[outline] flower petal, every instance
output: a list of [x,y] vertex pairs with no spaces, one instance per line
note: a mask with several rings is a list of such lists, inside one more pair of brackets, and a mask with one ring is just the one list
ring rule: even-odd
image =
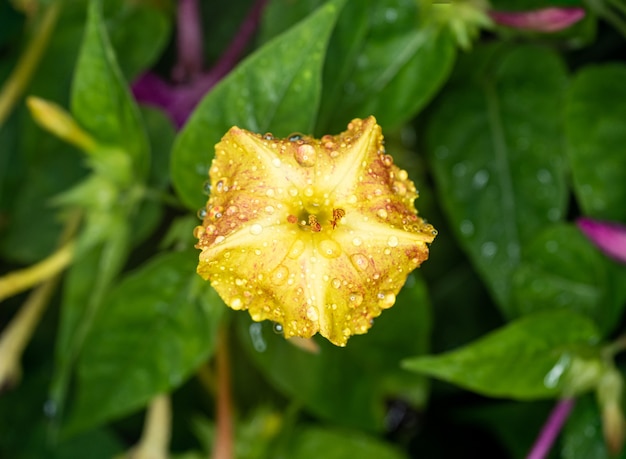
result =
[[569,27],[582,19],[585,15],[585,10],[581,8],[560,8],[550,7],[531,11],[519,12],[491,11],[489,14],[494,21],[499,24],[515,28],[543,32],[554,32],[562,30]]
[[606,254],[625,264],[626,262],[626,226],[621,225],[610,222],[604,222],[586,218],[582,218],[577,221],[578,228]]
[[352,120],[344,133],[319,139],[297,134],[278,140],[270,134],[258,135],[233,126],[216,147],[216,155],[210,170],[212,189],[202,226],[196,227],[197,247],[202,250],[197,272],[211,283],[226,303],[234,309],[248,309],[254,321],[269,320],[281,323],[285,337],[310,337],[318,332],[337,345],[344,346],[350,336],[367,332],[374,318],[392,305],[408,274],[428,258],[428,244],[434,239],[436,231],[418,216],[413,204],[417,194],[405,171],[400,170],[385,153],[381,131],[374,118]]

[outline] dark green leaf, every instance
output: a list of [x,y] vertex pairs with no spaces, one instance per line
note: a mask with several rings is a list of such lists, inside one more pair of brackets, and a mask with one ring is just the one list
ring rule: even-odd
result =
[[582,314],[594,319],[599,328],[605,334],[614,328],[621,315],[625,299],[623,289],[617,286],[626,284],[626,268],[618,265],[599,252],[577,228],[564,224],[548,227],[526,246],[521,263],[514,273],[512,288],[512,299],[519,315],[523,315],[543,310],[566,309]]
[[195,210],[203,206],[206,198],[202,194],[202,184],[208,177],[214,146],[233,124],[255,132],[271,131],[278,136],[285,136],[294,131],[312,132],[319,102],[321,87],[321,71],[328,39],[342,2],[329,2],[303,21],[261,48],[243,62],[215,87],[201,102],[177,139],[172,155],[171,172],[174,186],[185,205]]
[[82,126],[98,141],[107,145],[122,148],[132,161],[137,180],[143,178],[147,175],[149,164],[149,148],[147,139],[141,123],[141,117],[116,61],[102,18],[100,0],[91,0],[89,4],[88,20],[73,80],[71,107],[73,114]]
[[566,109],[566,134],[575,192],[584,214],[597,218],[626,222],[626,186],[626,131],[623,126],[626,115],[626,88],[624,84],[626,80],[626,66],[622,64],[609,64],[601,66],[589,66],[580,71],[574,79],[568,93]]
[[159,393],[170,391],[181,384],[212,352],[221,315],[225,307],[214,291],[195,274],[197,255],[193,252],[178,252],[158,256],[140,269],[127,277],[110,292],[98,314],[83,349],[78,365],[77,394],[67,427],[69,431],[80,430],[108,421],[137,409]]
[[443,204],[457,237],[484,279],[502,311],[512,317],[513,308],[509,300],[511,274],[519,262],[524,243],[546,224],[562,219],[567,201],[560,115],[566,78],[563,63],[555,54],[545,49],[529,47],[498,48],[490,47],[463,64],[455,78],[455,85],[447,89],[437,106],[427,133],[433,168]]
[[337,348],[323,339],[314,339],[320,348],[319,353],[314,354],[301,350],[273,331],[270,323],[254,323],[240,313],[240,336],[258,368],[277,389],[304,404],[312,413],[335,423],[372,430],[384,428],[385,402],[392,397],[404,399],[415,406],[423,406],[427,395],[427,387],[424,380],[399,368],[399,361],[415,352],[421,354],[427,351],[430,329],[430,311],[423,282],[412,276],[398,296],[397,304],[376,319],[374,326],[366,335],[352,337],[345,348]]
[[419,15],[416,1],[350,1],[343,11],[329,45],[326,65],[324,69],[324,90],[317,129],[319,135],[341,129],[353,118],[374,115],[382,126],[389,128],[397,126],[405,122],[429,102],[448,77],[455,59],[455,45],[452,36]]
[[407,459],[406,455],[399,450],[373,437],[356,432],[342,431],[311,427],[298,432],[292,441],[293,446],[289,454],[289,459],[309,459],[323,455],[324,459],[345,459],[351,457],[362,459]]
[[[112,47],[116,50],[117,60],[124,76],[130,79],[137,77],[140,72],[144,71],[155,62],[166,45],[171,31],[171,22],[165,13],[156,6],[156,2],[129,2],[121,0],[119,5],[114,5],[112,14],[107,23]],[[107,6],[114,3],[108,0]]]
[[589,395],[578,399],[563,431],[562,438],[561,451],[563,459],[607,459],[610,457],[608,453],[602,432],[602,428],[600,415],[597,404],[593,396]]
[[589,319],[568,311],[555,311],[526,316],[509,324],[460,349],[440,355],[411,358],[404,362],[404,368],[442,379],[487,396],[525,400],[556,397],[571,389],[571,378],[577,376],[570,373],[580,359],[588,361],[591,367],[601,367],[597,347],[601,336],[595,326]]

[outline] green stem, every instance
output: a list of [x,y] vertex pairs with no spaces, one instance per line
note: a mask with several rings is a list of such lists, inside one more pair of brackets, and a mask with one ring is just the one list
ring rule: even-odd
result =
[[44,13],[43,17],[32,38],[26,49],[20,58],[15,68],[0,91],[0,126],[2,126],[9,115],[16,102],[19,100],[32,77],[49,42],[49,39],[55,27],[62,5],[62,0],[57,0],[52,3]]

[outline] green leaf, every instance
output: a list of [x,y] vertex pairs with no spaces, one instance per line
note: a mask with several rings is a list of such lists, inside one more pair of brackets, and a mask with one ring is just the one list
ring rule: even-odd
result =
[[439,378],[483,395],[524,400],[557,397],[573,390],[577,391],[581,386],[573,388],[572,384],[581,384],[583,380],[575,381],[571,378],[582,376],[579,363],[584,361],[587,369],[600,370],[599,351],[597,347],[601,337],[593,322],[583,316],[567,311],[554,311],[526,316],[457,350],[435,356],[427,356],[408,359],[403,362],[404,368]]
[[455,44],[452,36],[426,20],[417,8],[417,2],[377,1],[350,1],[339,19],[329,45],[324,72],[324,90],[317,129],[319,135],[341,129],[353,118],[374,115],[382,126],[387,128],[396,127],[407,121],[429,102],[448,77],[455,59]]
[[[601,417],[598,408],[598,406],[593,396],[590,395],[580,398],[576,401],[576,405],[568,419],[562,434],[561,451],[563,459],[607,459],[610,457],[602,433]],[[620,457],[624,458],[624,453]]]
[[455,84],[447,89],[436,106],[427,134],[433,170],[444,208],[459,241],[480,273],[504,314],[511,317],[514,311],[509,299],[512,272],[519,263],[524,244],[540,229],[548,223],[562,219],[567,201],[560,115],[566,79],[564,64],[554,53],[545,49],[530,47],[490,47],[473,54],[471,59],[463,62],[455,76]]
[[255,323],[250,321],[247,315],[239,314],[239,327],[240,337],[260,372],[280,391],[304,404],[307,409],[317,416],[337,424],[372,430],[382,430],[384,426],[385,404],[391,397],[400,398],[417,407],[423,406],[429,391],[425,380],[399,368],[399,362],[407,356],[426,353],[430,335],[430,310],[424,284],[419,278],[411,276],[399,295],[395,306],[377,318],[373,327],[366,335],[352,337],[346,348],[338,348],[322,339],[315,339],[319,353],[305,352],[274,332],[270,323]]
[[351,457],[362,459],[404,459],[408,457],[399,450],[373,437],[358,432],[334,430],[314,427],[299,430],[292,440],[292,447],[289,453],[289,459],[309,459],[320,456],[322,451],[324,459],[343,459]]
[[170,35],[172,23],[160,6],[155,2],[129,2],[122,0],[113,1],[108,0],[105,5],[112,13],[106,24],[112,46],[115,50],[120,69],[128,79],[132,79],[155,63],[166,46]]
[[538,311],[561,309],[567,309],[594,319],[600,330],[605,334],[614,328],[621,315],[626,299],[624,289],[618,286],[626,284],[626,268],[615,263],[599,252],[578,229],[570,225],[561,224],[548,227],[543,231],[525,247],[523,260],[514,273],[512,287],[512,300],[519,314],[524,315]]
[[626,115],[626,88],[624,84],[626,77],[626,64],[607,64],[600,66],[587,66],[575,76],[567,96],[566,115],[566,138],[576,196],[584,214],[597,218],[626,222],[626,186],[626,131],[623,126]]
[[109,293],[97,315],[78,362],[77,392],[67,427],[68,431],[81,431],[129,413],[141,407],[157,394],[170,391],[181,384],[196,368],[210,356],[214,348],[217,329],[225,307],[208,283],[202,281],[195,273],[197,258],[194,251],[161,254],[124,279]]
[[83,127],[102,144],[122,148],[131,159],[136,176],[135,180],[144,179],[148,173],[149,161],[149,148],[147,139],[141,123],[141,116],[119,68],[102,20],[100,0],[90,0],[86,30],[73,79],[71,105],[73,114]]
[[171,174],[174,187],[186,206],[194,210],[204,206],[206,198],[202,194],[202,183],[207,180],[215,145],[231,126],[235,125],[256,132],[271,131],[278,136],[285,136],[294,131],[312,132],[320,98],[321,84],[321,71],[328,38],[343,1],[328,2],[303,21],[265,45],[245,60],[225,78],[202,100],[178,137],[172,153]]

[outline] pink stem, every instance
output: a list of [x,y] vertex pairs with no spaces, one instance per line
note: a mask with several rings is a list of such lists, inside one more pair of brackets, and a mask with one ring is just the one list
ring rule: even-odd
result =
[[198,0],[179,0],[178,5],[177,32],[177,43],[178,61],[172,71],[172,80],[178,83],[192,80],[201,72],[203,65],[203,37]]
[[549,417],[543,426],[541,431],[530,452],[526,459],[543,459],[547,457],[551,449],[563,426],[575,404],[575,399],[564,399],[557,402]]

